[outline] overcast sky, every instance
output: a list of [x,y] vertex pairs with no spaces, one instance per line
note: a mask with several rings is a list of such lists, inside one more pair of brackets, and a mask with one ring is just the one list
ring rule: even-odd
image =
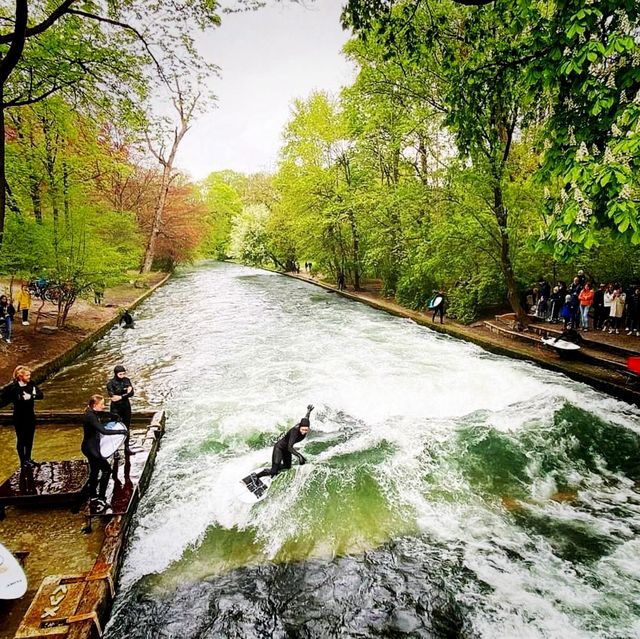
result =
[[212,87],[218,98],[217,108],[199,118],[182,142],[176,164],[197,180],[216,170],[229,169],[247,173],[275,170],[283,127],[289,118],[292,101],[296,98],[305,98],[315,90],[325,90],[336,95],[341,86],[349,84],[354,76],[353,66],[342,56],[341,49],[349,35],[341,29],[339,17],[343,0],[317,0],[304,6],[288,2],[251,12],[223,16],[222,26],[210,33],[202,43],[201,50],[207,59],[221,67],[221,79],[212,80]]

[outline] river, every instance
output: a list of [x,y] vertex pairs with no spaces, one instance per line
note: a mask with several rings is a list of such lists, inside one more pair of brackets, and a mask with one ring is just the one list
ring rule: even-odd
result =
[[[615,638],[640,637],[640,435],[639,410],[558,374],[492,354],[296,280],[241,266],[212,263],[181,270],[137,310],[135,331],[117,329],[46,385],[47,406],[81,407],[86,397],[102,390],[113,366],[123,362],[136,387],[135,408],[165,407],[169,418],[151,483],[135,517],[107,638],[155,637],[352,637]],[[300,448],[310,462],[278,477],[267,500],[251,507],[236,499],[240,478],[256,467],[268,465],[272,442],[303,415],[308,403],[315,404],[310,435]]]

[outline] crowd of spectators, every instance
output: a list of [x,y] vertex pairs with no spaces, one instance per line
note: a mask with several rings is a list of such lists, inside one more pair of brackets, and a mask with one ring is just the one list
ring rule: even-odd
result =
[[611,334],[624,334],[631,336],[640,337],[640,284],[634,282],[626,287],[618,283],[602,282],[595,284],[581,269],[569,284],[561,280],[554,286],[542,278],[532,290],[530,296],[531,311],[538,318],[551,323],[563,323],[565,330],[571,328],[584,331],[597,330]]

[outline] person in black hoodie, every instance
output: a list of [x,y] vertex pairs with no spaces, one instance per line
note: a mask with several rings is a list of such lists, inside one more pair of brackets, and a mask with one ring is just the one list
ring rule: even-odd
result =
[[[130,380],[126,375],[126,368],[120,364],[114,367],[114,376],[107,384],[106,388],[111,401],[110,409],[112,413],[118,416],[117,420],[123,423],[129,431],[131,420],[131,407],[129,399],[135,394]],[[129,455],[134,454],[130,447],[130,438],[128,433],[125,443],[125,454]]]
[[43,399],[43,394],[31,380],[31,370],[24,366],[17,366],[13,373],[13,381],[5,390],[3,394],[3,403],[13,403],[13,421],[17,439],[16,447],[22,468],[35,466],[36,464],[31,457],[36,425],[35,410],[35,400]]
[[300,465],[305,465],[306,459],[294,447],[295,444],[305,439],[310,429],[310,422],[309,417],[314,406],[308,405],[306,416],[302,418],[298,424],[292,428],[282,437],[278,440],[274,446],[272,456],[272,467],[251,476],[255,479],[267,476],[274,477],[284,470],[290,470],[292,462],[292,454],[297,457]]
[[94,394],[90,399],[83,417],[83,439],[81,447],[82,452],[87,458],[90,469],[88,484],[91,508],[97,512],[104,510],[106,506],[106,492],[112,471],[109,461],[103,457],[100,451],[100,435],[110,435],[127,434],[128,430],[111,430],[104,427],[103,422],[113,421],[119,417],[105,410],[104,396]]

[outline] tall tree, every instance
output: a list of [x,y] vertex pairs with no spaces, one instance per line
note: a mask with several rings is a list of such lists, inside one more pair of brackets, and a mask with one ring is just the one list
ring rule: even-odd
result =
[[158,60],[164,50],[179,56],[182,51],[190,60],[194,47],[192,32],[194,27],[204,29],[219,24],[218,5],[214,0],[179,0],[170,6],[158,1],[132,0],[125,3],[108,0],[87,3],[81,0],[63,0],[53,3],[43,0],[17,0],[0,5],[3,22],[0,31],[0,248],[3,240],[7,198],[4,137],[5,109],[39,101],[56,92],[74,89],[77,93],[103,102],[112,93],[126,99],[131,98],[134,92],[144,92],[144,69],[151,67],[162,72]]

